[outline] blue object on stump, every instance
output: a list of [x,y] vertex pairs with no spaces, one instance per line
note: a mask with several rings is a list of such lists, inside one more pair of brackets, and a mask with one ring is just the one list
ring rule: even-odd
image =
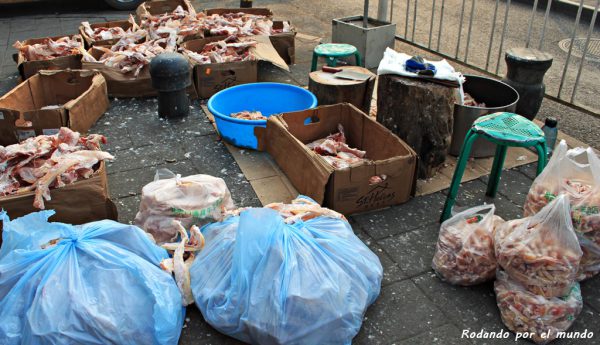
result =
[[274,114],[304,110],[316,107],[318,99],[309,91],[297,86],[279,83],[251,83],[231,87],[221,91],[212,96],[208,102],[208,108],[214,116],[217,128],[221,136],[228,142],[239,147],[257,149],[258,142],[254,132],[255,127],[266,127],[266,120],[247,120],[232,118],[230,114],[245,111],[260,111],[262,115],[267,117]]

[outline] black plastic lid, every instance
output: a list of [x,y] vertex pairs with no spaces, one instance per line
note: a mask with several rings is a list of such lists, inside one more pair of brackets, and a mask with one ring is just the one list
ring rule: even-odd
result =
[[545,126],[552,128],[555,128],[557,126],[557,122],[558,122],[556,118],[552,117],[549,117],[545,119]]

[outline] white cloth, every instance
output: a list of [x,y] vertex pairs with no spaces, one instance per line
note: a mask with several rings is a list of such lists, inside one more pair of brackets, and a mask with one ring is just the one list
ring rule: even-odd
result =
[[[410,77],[419,77],[417,73],[410,72],[405,69],[406,61],[412,58],[412,56],[398,52],[387,47],[383,57],[380,63],[377,72],[378,75],[389,74],[395,74]],[[459,84],[461,103],[464,103],[464,94],[462,86],[466,78],[459,72],[458,72],[444,59],[440,61],[432,61],[423,59],[425,62],[434,65],[436,69],[436,73],[432,78],[444,80],[455,81]]]

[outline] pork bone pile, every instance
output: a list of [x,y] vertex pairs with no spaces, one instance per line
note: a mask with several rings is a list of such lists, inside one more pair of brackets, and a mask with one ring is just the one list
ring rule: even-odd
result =
[[344,130],[342,125],[338,123],[338,132],[330,135],[325,138],[317,140],[311,143],[307,144],[307,147],[323,157],[324,159],[336,169],[342,169],[367,161],[366,156],[366,152],[355,148],[352,148],[347,145]]

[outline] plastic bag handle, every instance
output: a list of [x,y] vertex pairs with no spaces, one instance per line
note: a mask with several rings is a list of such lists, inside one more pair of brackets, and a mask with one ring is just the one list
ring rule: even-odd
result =
[[495,208],[496,210],[495,204],[485,204],[483,205],[482,205],[470,208],[467,209],[454,215],[443,223],[442,222],[442,226],[447,222],[455,218],[456,218],[460,217],[465,218],[469,215],[479,214],[482,211],[486,211],[487,209],[486,215],[486,217],[490,210],[492,211],[492,216],[495,212]]

